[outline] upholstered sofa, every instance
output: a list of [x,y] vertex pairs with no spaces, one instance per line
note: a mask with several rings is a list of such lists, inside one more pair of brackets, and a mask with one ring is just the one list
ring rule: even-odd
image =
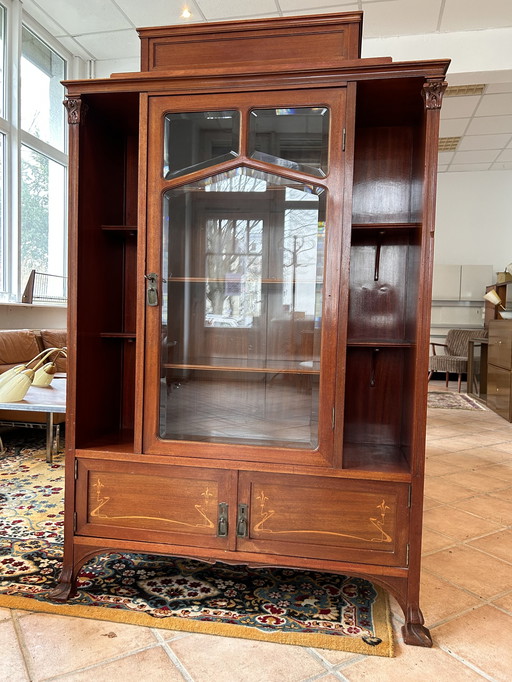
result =
[[[44,329],[40,330],[26,329],[18,330],[0,330],[0,375],[14,366],[28,362],[46,348],[66,346],[66,329]],[[0,405],[0,421],[27,423],[43,423],[47,420],[44,413],[2,410]],[[58,372],[66,372],[67,368],[66,359],[61,357],[56,362]],[[55,414],[55,423],[63,422],[66,416]]]

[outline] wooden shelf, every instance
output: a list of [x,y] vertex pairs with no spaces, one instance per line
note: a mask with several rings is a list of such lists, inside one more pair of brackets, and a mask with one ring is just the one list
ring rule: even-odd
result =
[[136,334],[133,332],[105,332],[100,334],[100,338],[123,339],[136,339]]
[[133,233],[137,232],[138,228],[136,225],[101,225],[101,229],[105,231],[116,232],[124,233],[129,232]]
[[132,454],[134,450],[133,439],[133,430],[126,429],[94,438],[84,444],[77,446],[77,454],[79,457],[82,451],[89,451],[87,450],[102,452],[118,452]]
[[375,348],[373,347],[382,348],[409,348],[414,347],[414,343],[410,341],[398,340],[381,340],[377,339],[371,340],[350,340],[350,338],[347,342],[347,346],[352,347]]
[[343,453],[343,468],[352,470],[379,472],[395,474],[409,474],[409,465],[402,452],[400,446],[373,444],[365,444],[345,443]]
[[[219,282],[223,283],[227,280],[224,278],[196,277],[182,277],[172,276],[165,281],[169,284],[172,283],[200,283]],[[293,284],[294,280],[286,280],[274,278],[263,278],[259,280],[249,280],[247,281],[258,282],[262,284]],[[295,280],[295,284],[309,284],[322,285],[324,281],[318,280]]]
[[412,222],[410,223],[352,223],[352,229],[357,230],[383,230],[388,229],[393,231],[398,230],[421,229],[421,223],[417,222]]
[[261,360],[249,360],[222,358],[223,359],[201,358],[197,358],[195,362],[183,363],[166,363],[162,365],[166,369],[187,369],[211,371],[247,372],[277,374],[290,374],[319,375],[320,371],[320,366],[319,362],[306,361],[304,362],[293,362]]

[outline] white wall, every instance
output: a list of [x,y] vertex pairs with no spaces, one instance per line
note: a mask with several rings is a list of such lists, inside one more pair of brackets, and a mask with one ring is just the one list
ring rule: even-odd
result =
[[0,329],[64,329],[67,325],[67,321],[66,317],[67,311],[64,307],[19,304],[0,304]]
[[512,171],[497,171],[459,172],[439,173],[438,178],[437,209],[435,247],[435,264],[471,264],[478,265],[493,264],[495,271],[503,271],[506,265],[512,262]]

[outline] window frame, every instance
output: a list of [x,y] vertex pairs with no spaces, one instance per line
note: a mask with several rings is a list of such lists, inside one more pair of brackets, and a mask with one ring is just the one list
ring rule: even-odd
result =
[[[21,171],[21,151],[24,146],[63,166],[64,170],[64,184],[63,193],[65,205],[67,201],[68,144],[66,130],[63,151],[39,139],[21,128],[21,84],[22,28],[26,28],[65,61],[65,78],[74,78],[80,68],[81,60],[72,56],[70,52],[31,17],[23,8],[20,0],[0,0],[0,4],[5,10],[4,63],[4,78],[2,95],[4,103],[4,116],[0,116],[0,134],[4,136],[2,225],[4,249],[0,256],[3,260],[3,276],[0,280],[0,303],[20,304],[25,283],[21,281],[21,218],[22,214],[21,197],[22,182]],[[63,244],[63,274],[67,274],[67,212],[64,205]]]

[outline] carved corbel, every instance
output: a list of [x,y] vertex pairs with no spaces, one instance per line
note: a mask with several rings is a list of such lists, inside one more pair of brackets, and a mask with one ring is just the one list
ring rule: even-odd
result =
[[447,83],[443,81],[426,81],[422,88],[422,94],[426,109],[441,109],[442,98],[447,86]]
[[71,97],[66,99],[63,103],[67,110],[68,114],[68,122],[70,125],[75,124],[79,124],[81,120],[85,116],[86,106],[82,101],[80,97]]

